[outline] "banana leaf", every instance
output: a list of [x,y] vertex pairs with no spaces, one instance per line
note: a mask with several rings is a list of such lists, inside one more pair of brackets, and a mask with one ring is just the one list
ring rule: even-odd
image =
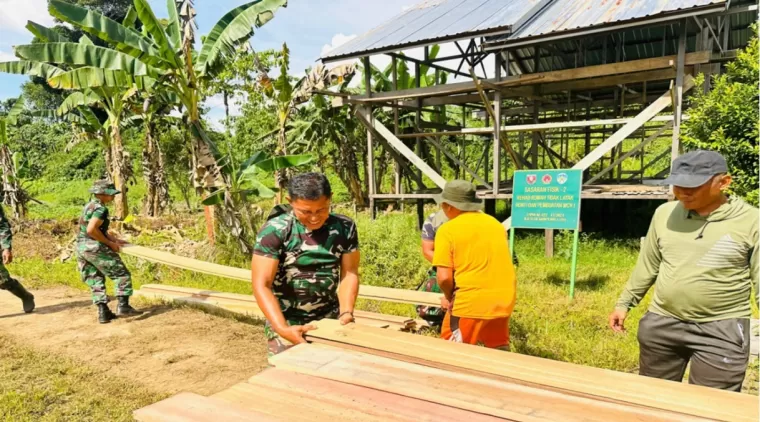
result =
[[169,39],[175,51],[180,49],[182,43],[181,32],[180,28],[181,28],[177,6],[175,0],[167,0],[167,6],[169,17],[169,24],[166,29]]
[[0,72],[32,76],[48,79],[64,72],[63,70],[55,66],[39,62],[24,60],[20,60],[18,61],[4,62],[0,63]]
[[139,19],[143,24],[143,30],[152,36],[154,42],[157,46],[162,58],[172,66],[176,68],[180,68],[182,63],[169,41],[162,25],[156,17],[147,0],[134,0],[134,6]]
[[105,87],[112,88],[122,88],[132,86],[136,86],[140,89],[148,89],[155,83],[155,79],[142,76],[133,76],[127,72],[115,70],[107,70],[91,67],[82,67],[68,72],[62,73],[52,78],[48,79],[48,84],[52,87],[58,89],[81,89]]
[[102,101],[102,97],[90,90],[85,91],[80,91],[74,92],[67,97],[58,108],[56,112],[60,117],[82,106],[88,106]]
[[233,9],[221,18],[206,37],[197,62],[201,74],[209,74],[218,69],[221,59],[233,55],[236,47],[249,39],[254,33],[254,29],[262,26],[274,17],[274,12],[281,7],[286,7],[287,0],[255,0]]
[[68,39],[52,29],[36,23],[32,21],[28,21],[26,28],[33,34],[42,42],[65,42],[70,40]]
[[112,70],[121,70],[137,76],[147,76],[158,77],[161,72],[157,69],[125,53],[103,47],[68,42],[64,43],[41,43],[16,46],[15,51],[20,58],[31,61],[93,67]]

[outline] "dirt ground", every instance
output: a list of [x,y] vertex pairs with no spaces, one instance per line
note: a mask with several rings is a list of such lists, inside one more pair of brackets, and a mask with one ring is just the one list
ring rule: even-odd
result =
[[97,324],[97,311],[86,294],[66,286],[34,291],[37,307],[33,314],[23,314],[19,300],[6,292],[0,291],[0,331],[39,350],[60,354],[79,361],[83,364],[107,370],[111,374],[126,377],[155,390],[169,394],[185,391],[206,395],[215,393],[250,377],[266,367],[266,350],[262,325],[251,325],[208,314],[197,310],[136,302],[136,307],[150,311],[141,316],[116,320],[108,324]]

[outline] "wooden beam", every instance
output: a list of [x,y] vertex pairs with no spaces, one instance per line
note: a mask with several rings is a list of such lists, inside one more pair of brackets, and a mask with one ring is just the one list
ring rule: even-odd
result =
[[622,163],[626,159],[630,157],[638,151],[643,148],[651,142],[657,139],[667,130],[672,127],[673,123],[669,122],[664,125],[655,133],[623,155],[614,162],[609,166],[595,175],[595,176],[587,181],[586,184],[591,184],[599,179],[614,168],[616,166]]
[[[374,153],[374,144],[372,131],[368,129],[366,134],[367,138],[367,178],[369,201],[369,205],[372,218],[374,219],[375,211],[374,201],[371,196],[378,192],[376,192],[377,186],[375,182]],[[365,74],[365,81],[366,97],[372,97],[371,84],[371,65],[369,56],[362,58]],[[362,111],[368,115],[372,115],[372,105],[367,105]]]
[[680,130],[682,110],[682,105],[684,90],[684,76],[685,56],[687,36],[687,20],[682,20],[680,25],[681,29],[679,37],[677,61],[677,72],[673,96],[673,109],[674,121],[672,137],[671,160],[675,160],[680,154]]
[[410,149],[398,138],[376,119],[372,115],[371,117],[357,111],[355,114],[366,127],[371,128],[387,141],[394,149],[400,153],[410,161],[423,173],[435,183],[438,187],[442,188],[445,186],[446,180]]
[[[514,132],[531,131],[536,132],[555,129],[610,125],[623,125],[632,122],[636,118],[614,118],[612,119],[600,119],[584,121],[570,121],[547,123],[526,124],[505,126],[501,126],[501,132]],[[493,128],[463,128],[458,131],[446,131],[431,133],[415,133],[398,135],[398,139],[437,136],[447,136],[467,134],[478,135],[493,135]],[[670,116],[656,116],[650,120],[666,122],[674,120],[672,115]]]
[[[541,94],[551,94],[566,91],[578,91],[576,90],[590,91],[602,88],[614,87],[624,83],[639,83],[647,81],[656,81],[673,79],[676,75],[676,70],[672,68],[654,70],[620,75],[615,75],[583,80],[544,85],[541,89]],[[688,73],[692,73],[694,67],[688,66]]]
[[[557,82],[639,72],[650,70],[670,68],[677,59],[677,55],[652,58],[555,71],[505,77],[501,80],[489,79],[484,81],[503,88]],[[381,102],[411,98],[442,96],[475,92],[477,89],[474,82],[465,82],[396,91],[384,93],[375,93],[371,98],[365,95],[353,96],[349,97],[350,101],[361,102]],[[711,55],[709,51],[690,53],[685,55],[685,65],[703,64],[709,62]]]
[[[492,186],[494,195],[499,194],[501,155],[501,142],[495,141],[501,138],[501,124],[502,116],[501,112],[502,102],[501,92],[497,90],[494,95],[493,110],[490,106],[486,109],[492,112],[494,142],[493,143],[493,165],[492,178],[493,182]],[[502,56],[498,51],[495,55],[495,78],[497,82],[501,80],[502,62]],[[515,167],[520,168],[521,166],[518,160],[516,153],[510,148],[509,152],[515,162]],[[510,147],[508,139],[506,139],[505,144]],[[485,101],[489,101],[486,96]]]

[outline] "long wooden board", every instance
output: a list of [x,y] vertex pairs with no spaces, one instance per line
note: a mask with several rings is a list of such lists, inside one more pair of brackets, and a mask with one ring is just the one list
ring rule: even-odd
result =
[[443,341],[430,337],[353,325],[341,326],[335,321],[323,320],[317,323],[318,329],[307,333],[307,339],[311,341],[356,348],[367,353],[389,356],[430,366],[474,373],[536,386],[547,387],[572,394],[578,394],[616,402],[621,402],[723,421],[737,421],[756,422],[760,417],[756,398],[748,395],[639,376],[631,374],[589,367],[468,345]]
[[703,419],[662,411],[583,398],[542,389],[424,366],[319,344],[305,344],[297,346],[270,358],[270,363],[277,368],[387,392],[441,404],[464,410],[515,421],[530,422],[564,421],[568,422],[645,421],[705,421]]
[[[251,281],[251,270],[225,266],[204,261],[185,257],[136,245],[128,244],[121,249],[125,254],[149,261],[196,272],[249,282]],[[434,306],[440,306],[440,300],[441,294],[427,292],[360,285],[358,296],[365,299]]]
[[263,413],[248,409],[228,402],[191,393],[181,393],[169,398],[134,411],[133,416],[139,422],[213,422],[217,421],[234,422],[248,422],[252,421],[267,422],[281,421],[282,419],[270,417]]
[[264,388],[284,392],[295,397],[293,407],[298,406],[299,399],[306,397],[317,400],[325,407],[334,407],[344,410],[352,410],[372,418],[383,420],[411,422],[426,420],[446,422],[470,421],[475,422],[496,422],[503,419],[475,413],[424,400],[412,398],[383,391],[289,371],[273,368],[264,371],[251,378],[248,383]]
[[[183,287],[151,284],[142,285],[139,290],[135,291],[136,296],[162,300],[181,301],[220,308],[232,312],[260,318],[266,318],[253,297],[244,295],[211,291],[207,290]],[[399,330],[415,328],[415,321],[410,318],[392,315],[388,315],[358,310],[354,312],[357,323],[383,328],[392,327]]]

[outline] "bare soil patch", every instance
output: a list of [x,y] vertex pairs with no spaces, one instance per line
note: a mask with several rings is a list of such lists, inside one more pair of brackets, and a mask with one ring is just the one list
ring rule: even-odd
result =
[[86,294],[66,286],[34,291],[38,308],[31,314],[23,314],[19,300],[6,292],[0,290],[0,332],[39,350],[46,350],[69,357],[85,365],[106,370],[111,374],[128,378],[154,390],[169,394],[185,391],[206,395],[215,393],[248,378],[266,367],[266,348],[262,325],[250,325],[202,312],[198,310],[137,302],[135,306],[150,311],[139,317],[121,318],[108,324],[97,324],[97,311]]

